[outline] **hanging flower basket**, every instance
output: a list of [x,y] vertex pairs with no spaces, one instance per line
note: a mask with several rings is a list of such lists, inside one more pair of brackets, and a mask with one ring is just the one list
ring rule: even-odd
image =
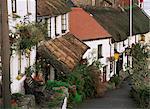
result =
[[20,73],[21,74],[17,74],[19,75],[15,78],[18,80],[21,80],[23,76],[24,75]]

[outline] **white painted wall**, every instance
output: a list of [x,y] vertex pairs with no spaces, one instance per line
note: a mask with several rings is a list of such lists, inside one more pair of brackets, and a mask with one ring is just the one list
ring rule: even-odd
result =
[[[8,2],[8,14],[9,18],[8,16],[9,20],[9,28],[14,31],[16,30],[12,27],[16,26],[17,23],[20,23],[20,21],[23,21],[24,17],[25,16],[29,15],[27,13],[27,1],[26,3],[27,0],[16,0],[17,2],[17,10],[15,14],[19,15],[21,18],[16,18],[18,19],[13,18],[12,7],[11,0],[7,0]],[[28,16],[30,22],[35,21],[35,13],[36,7],[35,0],[28,0],[28,8],[28,12],[32,14]]]
[[[69,32],[69,16],[68,18],[69,14],[68,13],[64,14],[66,15],[66,27],[67,29],[65,33],[62,33],[62,22],[61,18],[62,20],[62,15],[61,15],[54,17],[49,17],[50,20],[51,18],[51,38],[54,39],[57,37],[61,37],[63,35],[64,35]],[[38,19],[41,19],[48,18],[48,16],[44,16],[42,17],[38,17]],[[55,34],[55,17],[56,19],[56,33],[59,35],[57,36]],[[42,21],[44,21],[43,19]]]
[[146,33],[148,34],[144,34],[145,36],[145,43],[150,44],[150,32]]
[[51,36],[54,40],[55,36],[55,17],[51,17]]
[[[9,29],[14,32],[15,32],[15,28],[13,28],[17,25],[15,24],[20,24],[23,20],[26,15],[29,18],[27,19],[31,22],[35,21],[36,5],[35,0],[28,0],[28,12],[27,10],[27,0],[16,0],[17,6],[16,4],[17,9],[15,14],[21,17],[19,18],[13,18],[12,7],[11,0],[7,0],[8,2],[8,13]],[[21,80],[18,81],[16,78],[20,69],[19,60],[19,56],[18,51],[13,51],[13,53],[11,57],[10,58],[10,66],[11,80],[12,84],[11,82],[11,92],[14,93],[24,93],[23,88],[23,82],[25,78],[24,76]],[[21,73],[24,73],[25,71],[25,69],[28,65],[29,59],[24,55],[22,55],[21,62]],[[33,65],[35,62],[36,53],[36,49],[34,46],[31,51],[30,58],[30,65]],[[29,15],[28,14],[29,12],[31,15],[28,16]]]
[[62,28],[61,17],[63,16],[60,15],[56,17],[56,26],[57,24],[56,28],[57,26],[56,32],[57,34],[62,35]]
[[[110,62],[108,62],[107,57],[113,56],[114,52],[112,49],[114,49],[114,47],[113,43],[111,47],[109,43],[110,41],[110,39],[99,39],[101,40],[87,41],[85,41],[83,42],[89,46],[91,48],[87,50],[83,57],[83,58],[87,58],[87,59],[90,65],[91,64],[92,64],[93,61],[96,60],[94,61],[99,60],[103,65],[103,66],[107,65],[107,78],[106,78],[108,81],[113,74],[113,71],[110,75]],[[103,58],[98,59],[98,45],[99,45],[102,44],[102,54]],[[111,51],[113,52],[110,52]]]
[[[17,91],[22,91],[23,89],[22,87],[18,87],[18,86],[16,87],[12,87],[15,85],[13,84],[18,84],[19,86],[23,86],[23,81],[22,79],[18,81],[16,78],[17,77],[20,70],[20,61],[19,59],[20,57],[17,51],[14,51],[13,55],[10,57],[10,70],[11,76],[12,88],[11,86],[12,93],[22,93],[24,92],[19,92]],[[21,55],[21,73],[24,74],[25,72],[25,68],[29,67],[29,58],[24,55]],[[30,66],[34,65],[36,60],[36,47],[32,47],[30,54]],[[14,91],[16,90],[17,92]]]
[[67,25],[67,29],[66,33],[70,32],[69,31],[69,13],[66,13]]

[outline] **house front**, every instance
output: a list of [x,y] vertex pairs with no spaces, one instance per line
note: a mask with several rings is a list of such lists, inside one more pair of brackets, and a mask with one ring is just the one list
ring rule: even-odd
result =
[[[14,34],[16,33],[16,27],[22,24],[23,23],[35,22],[36,14],[36,5],[35,0],[7,0],[8,2],[8,19],[10,34],[9,33],[10,38],[10,42],[14,42],[12,41],[17,38],[16,37]],[[11,45],[11,51],[10,62],[10,66],[11,82],[11,93],[24,93],[23,82],[25,78],[25,75],[22,79],[18,80],[17,81],[17,76],[20,74],[24,74],[27,67],[31,66],[35,63],[36,57],[36,48],[34,45],[31,49],[30,54],[28,57],[24,54],[20,54],[18,50],[14,50],[13,45]],[[15,43],[10,43],[13,44]]]
[[43,69],[46,69],[42,72],[46,75],[45,77],[45,81],[49,80],[53,80],[56,79],[59,74],[68,73],[72,71],[78,64],[82,58],[83,55],[88,48],[88,46],[83,43],[77,38],[72,34],[70,33],[69,24],[69,13],[71,10],[64,1],[60,0],[38,0],[37,3],[37,22],[43,22],[46,24],[47,32],[46,40],[40,43],[38,49],[38,55],[37,59],[39,62],[43,62],[44,60],[45,65],[43,65]]
[[89,65],[99,62],[99,66],[102,72],[102,80],[104,81],[108,81],[113,74],[113,62],[108,61],[108,57],[111,57],[113,53],[114,52],[110,49],[114,46],[111,45],[111,38],[112,38],[110,34],[99,24],[97,22],[92,16],[81,8],[72,8],[72,10],[69,15],[70,23],[70,32],[76,36],[77,38],[81,40],[90,47],[90,49],[86,51],[86,52],[83,57],[84,58],[88,60]]
[[130,52],[132,45],[137,43],[140,42],[141,36],[143,36],[148,37],[144,35],[149,33],[148,25],[149,19],[145,13],[139,7],[135,6],[134,5],[133,12],[133,25],[132,36],[128,36],[130,35],[129,26],[129,9],[119,8],[115,9],[115,8],[108,7],[102,8],[92,8],[87,9],[88,12],[93,15],[93,16],[96,20],[100,24],[112,35],[112,45],[114,45],[114,51],[117,51],[119,54],[119,58],[115,63],[115,73],[118,73],[119,75],[119,72],[121,69],[126,70],[127,67],[132,67],[132,57],[130,53]]

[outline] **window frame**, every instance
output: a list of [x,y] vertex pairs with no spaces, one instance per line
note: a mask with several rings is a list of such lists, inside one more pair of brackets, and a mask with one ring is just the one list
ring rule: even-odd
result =
[[98,47],[98,59],[103,58],[102,51],[102,44],[99,44]]
[[54,21],[55,19],[55,36],[56,36],[60,35],[57,33],[57,17],[56,15]]
[[64,13],[61,17],[61,21],[62,29],[62,33],[65,33],[67,29],[67,15],[65,14]]
[[15,0],[11,0],[12,9],[12,13],[16,13],[17,11],[17,1]]
[[51,32],[52,34],[51,25],[51,18],[45,18],[45,21],[47,29],[47,37],[50,38],[51,38]]

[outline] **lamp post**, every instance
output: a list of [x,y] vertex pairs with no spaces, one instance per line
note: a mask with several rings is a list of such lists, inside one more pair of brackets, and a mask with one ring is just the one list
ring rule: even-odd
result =
[[11,99],[10,86],[10,61],[9,63],[10,55],[9,39],[8,26],[8,17],[7,4],[7,0],[0,0],[0,39],[1,51],[2,67],[2,92],[3,104],[3,108],[1,109],[11,109],[11,101],[10,103]]
[[[130,43],[130,37],[132,37],[132,32],[133,34],[132,27],[133,29],[132,25],[133,26],[132,24],[133,16],[132,13],[133,15],[132,8],[133,8],[132,4],[133,4],[132,0],[130,0],[130,5],[129,18],[129,32],[130,34],[128,38],[128,47],[129,49],[131,44]],[[130,59],[131,57],[127,55],[127,67],[129,67],[129,60],[132,60]],[[128,71],[128,73],[129,73],[129,72]]]
[[[116,49],[114,55],[115,62],[114,60],[114,73],[117,74],[117,69],[116,71],[117,67],[117,64],[116,64],[119,59],[119,51],[118,53]],[[119,73],[119,72],[118,71],[118,73]]]

